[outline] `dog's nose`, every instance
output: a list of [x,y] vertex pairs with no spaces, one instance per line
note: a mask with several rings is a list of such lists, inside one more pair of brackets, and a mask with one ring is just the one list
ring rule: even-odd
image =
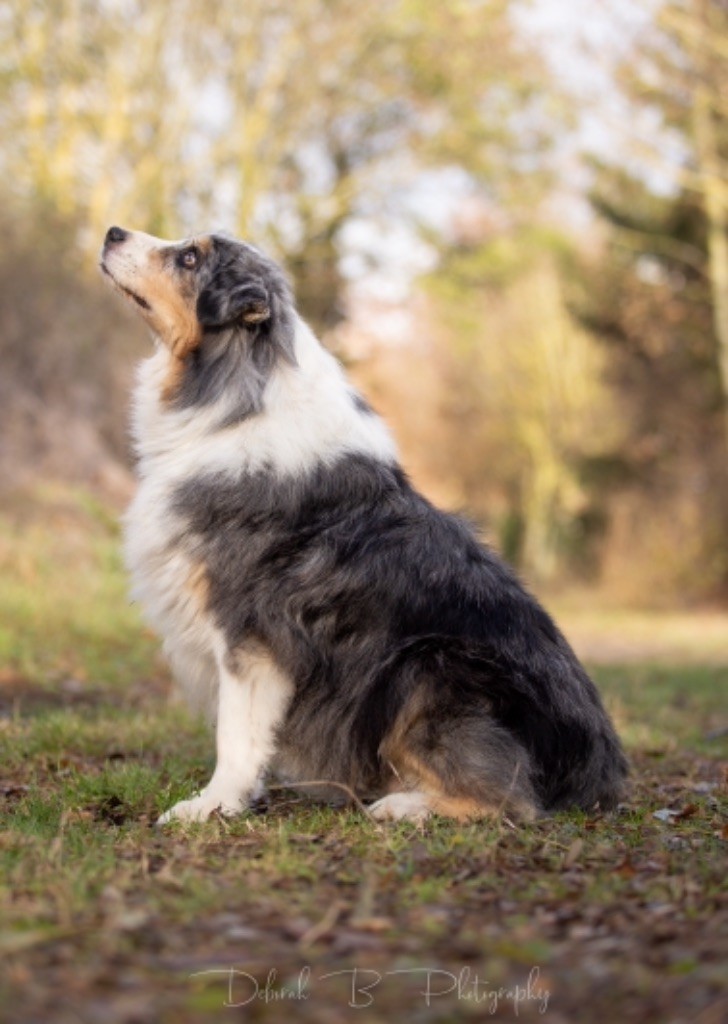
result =
[[123,229],[117,226],[113,226],[108,229],[105,239],[105,245],[123,242],[127,238],[129,233]]

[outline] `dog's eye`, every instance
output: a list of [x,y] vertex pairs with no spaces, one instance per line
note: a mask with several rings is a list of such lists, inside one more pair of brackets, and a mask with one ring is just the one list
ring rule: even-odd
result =
[[196,249],[191,248],[184,251],[181,255],[179,261],[181,266],[187,269],[194,269],[198,263],[198,253]]

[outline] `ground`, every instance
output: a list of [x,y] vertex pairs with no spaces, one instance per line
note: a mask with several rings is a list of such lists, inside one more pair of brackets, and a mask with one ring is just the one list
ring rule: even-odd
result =
[[728,679],[728,619],[722,615],[654,617],[564,611],[566,625],[587,657],[633,760],[633,789],[618,813],[610,816],[567,814],[518,828],[507,822],[464,826],[436,820],[422,828],[377,826],[357,809],[333,811],[286,791],[272,792],[268,808],[232,821],[157,830],[152,824],[159,812],[206,780],[211,768],[212,737],[169,698],[169,680],[152,638],[127,603],[114,514],[87,495],[49,488],[27,501],[17,499],[0,519],[0,909],[1,1014],[6,1021],[129,1024],[239,1020],[334,1022],[440,1021],[525,1018],[564,1021],[717,1024],[727,1016],[728,911],[726,896],[726,719],[719,717]]

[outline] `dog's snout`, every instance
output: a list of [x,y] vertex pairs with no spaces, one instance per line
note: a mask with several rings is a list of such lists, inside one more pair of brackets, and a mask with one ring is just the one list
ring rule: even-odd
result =
[[111,226],[106,234],[105,241],[106,245],[123,242],[129,235],[129,232],[117,226]]

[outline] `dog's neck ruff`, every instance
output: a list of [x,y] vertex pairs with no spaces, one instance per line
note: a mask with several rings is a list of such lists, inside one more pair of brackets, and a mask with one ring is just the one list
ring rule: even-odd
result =
[[154,354],[139,367],[132,417],[132,429],[141,480],[151,475],[172,482],[200,473],[217,473],[234,476],[268,470],[280,475],[304,473],[321,463],[332,463],[348,452],[362,453],[389,464],[397,460],[396,445],[382,420],[364,408],[335,358],[322,347],[306,324],[296,315],[294,343],[295,364],[279,360],[262,386],[261,412],[225,427],[229,410],[224,392],[215,404],[176,410],[164,402],[164,388],[171,357],[165,347],[158,344]]

